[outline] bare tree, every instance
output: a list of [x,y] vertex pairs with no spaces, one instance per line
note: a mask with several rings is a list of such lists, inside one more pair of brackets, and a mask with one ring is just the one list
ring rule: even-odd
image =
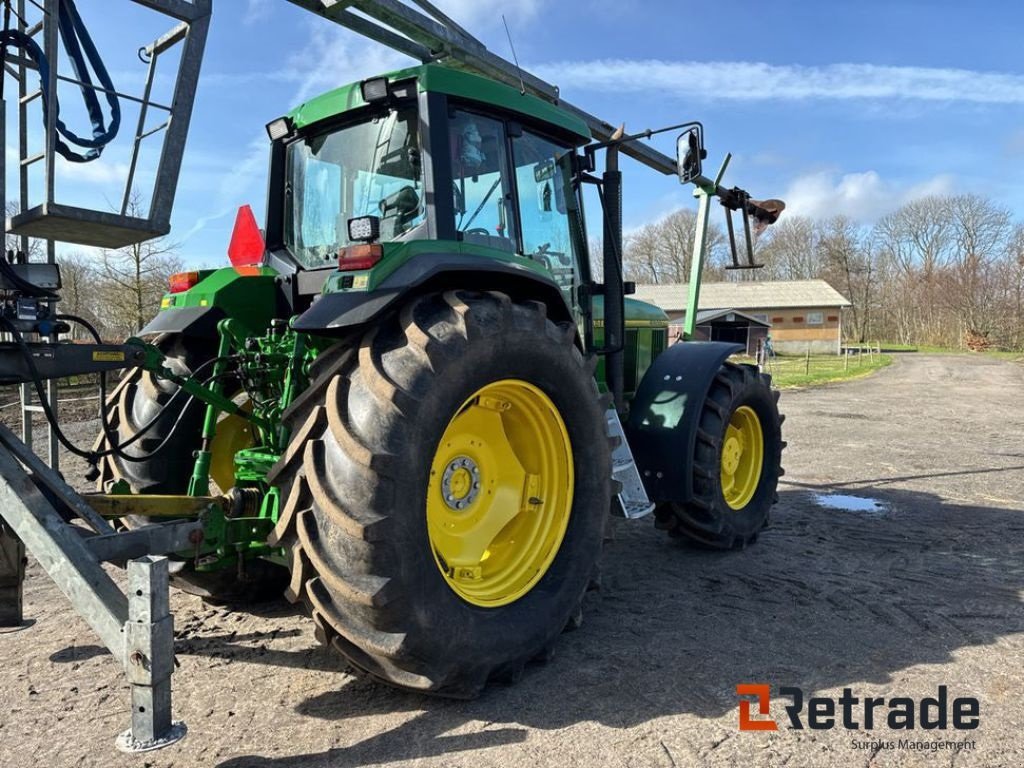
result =
[[997,268],[997,279],[1003,290],[1000,302],[1000,324],[1004,330],[1003,344],[1012,349],[1024,349],[1024,224],[1019,223],[1014,226],[1006,244],[1004,254]]
[[757,258],[765,265],[763,278],[767,279],[784,280],[794,280],[811,279],[819,276],[821,268],[817,253],[818,235],[814,222],[807,217],[796,216],[788,218],[783,217],[779,223],[767,230],[757,250]]
[[874,255],[862,230],[851,220],[843,216],[836,216],[820,224],[817,248],[823,277],[840,290],[851,302],[851,322],[847,328],[852,331],[851,336],[860,342],[866,341],[869,335],[876,275]]
[[[98,316],[97,296],[105,291],[98,290],[101,277],[100,273],[90,262],[89,258],[81,254],[76,253],[63,256],[58,259],[61,275],[61,301],[59,307],[61,313],[79,316],[95,326],[100,326],[102,335],[103,320]],[[72,339],[90,338],[85,328],[75,324],[72,328]]]
[[[100,288],[102,307],[100,317],[111,332],[119,336],[129,336],[141,329],[158,310],[161,297],[167,290],[169,276],[182,270],[182,262],[176,255],[177,245],[164,238],[157,238],[114,250],[101,251]],[[134,193],[129,201],[128,214],[139,217],[143,215],[144,209],[140,194]]]
[[895,296],[907,304],[910,310],[899,307],[895,301],[889,303],[888,309],[898,315],[897,322],[910,325],[902,330],[901,336],[912,337],[919,343],[943,343],[949,340],[948,313],[943,311],[941,283],[954,245],[953,229],[951,225],[948,196],[927,196],[907,203],[878,222],[874,232],[876,245],[888,269],[888,279],[894,282]]
[[[651,284],[686,282],[689,278],[696,233],[696,212],[691,209],[680,209],[657,221],[647,224],[630,234],[625,243],[626,274],[639,282]],[[707,256],[705,264],[705,274],[713,277],[721,277],[723,273],[725,244],[726,240],[721,227],[715,223],[709,223],[707,235]]]
[[657,223],[650,223],[631,233],[624,240],[624,252],[625,272],[628,279],[647,284],[658,284],[671,281],[660,264],[659,228]]
[[996,329],[997,316],[994,310],[1001,289],[996,273],[996,260],[1006,252],[1007,239],[1011,229],[1009,211],[978,195],[959,195],[948,200],[948,209],[955,246],[951,260],[949,275],[952,290],[946,292],[947,302],[957,314],[965,329],[972,337],[987,338]]
[[176,246],[162,238],[128,246],[116,251],[103,250],[102,255],[102,286],[103,318],[112,331],[121,336],[131,335],[139,330],[158,311],[160,299],[167,289],[169,276],[182,270],[182,262],[175,256]]

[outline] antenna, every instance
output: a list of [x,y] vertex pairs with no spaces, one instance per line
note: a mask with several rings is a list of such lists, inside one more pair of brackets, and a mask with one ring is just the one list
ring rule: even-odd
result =
[[520,85],[521,95],[526,95],[526,88],[523,80],[521,67],[520,67],[508,25],[504,14],[502,14],[502,19],[508,39],[513,58],[518,74]]

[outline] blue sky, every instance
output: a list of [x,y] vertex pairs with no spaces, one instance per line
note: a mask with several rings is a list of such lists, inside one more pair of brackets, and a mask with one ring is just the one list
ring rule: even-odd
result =
[[[738,2],[728,3],[610,0],[434,0],[499,54],[509,55],[500,13],[506,13],[522,66],[559,85],[566,99],[632,131],[693,119],[704,121],[711,167],[729,150],[735,156],[726,181],[746,187],[756,196],[785,198],[793,212],[814,216],[844,213],[867,225],[917,194],[969,191],[984,193],[1024,215],[1024,61],[1020,40],[1024,9],[1016,3],[887,0]],[[408,60],[281,0],[217,0],[173,221],[173,236],[188,263],[222,264],[236,207],[248,202],[263,216],[267,153],[264,124],[315,93],[401,65]],[[79,6],[120,88],[138,89],[144,72],[133,52],[157,31],[140,11],[102,17],[114,0],[79,0]],[[626,161],[625,222],[629,229],[693,202],[691,194],[673,180]],[[116,194],[115,180],[124,169],[135,113],[129,109],[124,134],[95,167],[65,170],[60,189],[69,201],[110,201]],[[671,136],[658,145],[671,153]]]

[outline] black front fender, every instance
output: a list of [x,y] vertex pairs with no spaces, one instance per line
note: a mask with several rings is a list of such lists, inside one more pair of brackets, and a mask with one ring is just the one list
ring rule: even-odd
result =
[[713,381],[723,362],[731,355],[744,349],[742,345],[719,342],[686,342],[673,345],[657,357],[644,376],[632,402],[625,429],[629,443],[649,497],[654,502],[686,502],[692,497],[692,474],[690,470],[694,454],[697,427],[705,399]]

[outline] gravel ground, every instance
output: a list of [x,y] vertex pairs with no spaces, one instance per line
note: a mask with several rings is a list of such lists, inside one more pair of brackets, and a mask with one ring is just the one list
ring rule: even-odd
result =
[[[190,725],[187,741],[166,751],[130,758],[114,752],[112,739],[127,724],[126,689],[118,667],[34,564],[26,588],[27,629],[0,635],[0,764],[7,766],[197,766],[285,768],[390,764],[437,766],[637,766],[1024,765],[1024,716],[1019,704],[1024,681],[1024,463],[1023,367],[981,357],[911,355],[868,380],[784,394],[787,473],[771,528],[744,553],[708,553],[670,542],[648,523],[615,522],[616,539],[606,554],[603,589],[589,597],[584,627],[564,636],[553,661],[531,668],[517,686],[492,688],[476,702],[449,702],[396,692],[347,673],[343,664],[316,644],[309,623],[283,603],[266,604],[253,614],[228,612],[181,594],[171,597],[177,628],[176,714]],[[784,700],[772,699],[778,732],[738,732],[737,683],[799,686],[808,695],[838,696],[848,686],[855,696],[934,696],[939,685],[980,700],[981,726],[975,731],[792,730],[785,726]],[[927,751],[853,746],[854,740],[974,740],[974,749]],[[881,508],[853,513],[817,505],[813,494],[834,492],[877,499]],[[84,443],[95,431],[95,423],[68,428]],[[82,468],[68,463],[69,479]]]

